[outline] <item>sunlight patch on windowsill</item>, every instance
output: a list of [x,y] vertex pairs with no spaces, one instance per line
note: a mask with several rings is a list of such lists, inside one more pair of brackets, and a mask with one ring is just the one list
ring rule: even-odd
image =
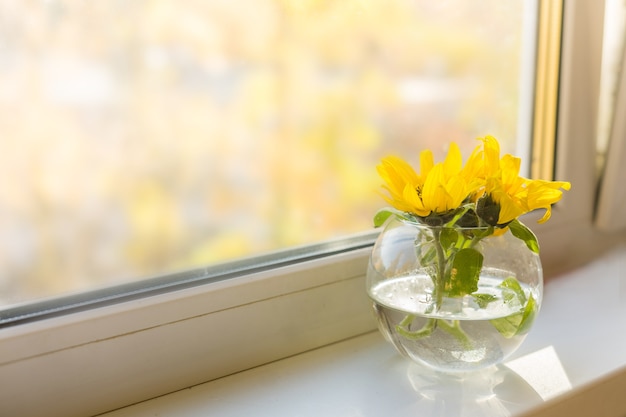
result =
[[559,395],[572,389],[572,385],[553,346],[551,345],[544,348],[507,362],[504,365],[516,373],[526,381],[541,397],[545,401]]

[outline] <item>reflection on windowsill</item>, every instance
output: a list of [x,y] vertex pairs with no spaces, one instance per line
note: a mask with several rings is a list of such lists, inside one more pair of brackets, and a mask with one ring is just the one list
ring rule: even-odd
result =
[[409,380],[415,391],[419,394],[420,410],[427,410],[427,415],[488,416],[508,416],[528,410],[534,406],[571,389],[571,384],[553,347],[549,346],[543,349],[505,363],[472,373],[442,374],[416,364],[411,364],[408,369]]
[[452,415],[465,417],[476,416],[509,416],[516,412],[520,412],[535,404],[539,403],[543,400],[529,384],[513,371],[503,366],[494,366],[484,370],[465,374],[441,374],[415,365],[408,368],[409,379],[415,391],[419,394],[420,410],[428,412],[423,415]]

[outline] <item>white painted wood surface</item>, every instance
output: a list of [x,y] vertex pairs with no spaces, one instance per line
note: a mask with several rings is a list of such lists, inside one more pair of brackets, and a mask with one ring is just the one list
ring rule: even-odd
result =
[[443,377],[401,358],[376,331],[357,337],[109,413],[105,417],[145,417],[264,416],[279,417],[307,416],[380,417],[451,416],[493,416],[550,415],[623,417],[626,413],[626,269],[626,247],[621,246],[588,266],[552,280],[547,284],[543,306],[535,326],[522,346],[504,365],[463,377]]

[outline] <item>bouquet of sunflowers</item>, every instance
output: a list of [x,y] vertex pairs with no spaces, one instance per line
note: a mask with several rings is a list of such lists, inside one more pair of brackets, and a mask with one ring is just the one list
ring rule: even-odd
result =
[[[509,231],[516,238],[520,239],[532,253],[539,254],[539,245],[533,232],[518,218],[529,212],[540,209],[546,210],[539,223],[550,220],[553,205],[561,199],[564,190],[570,190],[570,182],[560,181],[533,180],[520,176],[521,159],[508,154],[501,157],[499,143],[493,136],[485,136],[473,151],[464,166],[460,150],[456,144],[452,143],[443,162],[435,163],[432,151],[421,151],[419,173],[400,157],[391,156],[384,158],[377,169],[384,182],[384,199],[392,206],[377,212],[373,220],[376,227],[383,226],[391,216],[411,224],[426,226],[430,231],[426,241],[415,241],[413,250],[418,252],[415,256],[432,281],[431,297],[427,309],[421,310],[419,321],[414,313],[405,313],[404,319],[397,319],[392,330],[407,340],[421,340],[439,329],[454,337],[466,350],[472,348],[471,340],[461,327],[460,320],[449,320],[439,313],[444,301],[468,298],[477,309],[486,308],[497,300],[493,293],[481,292],[478,285],[482,272],[484,258],[480,243],[493,236],[501,236]],[[515,276],[511,275],[499,283],[498,294],[505,294],[497,301],[517,306],[513,313],[489,321],[504,339],[525,333],[534,319],[538,303],[528,291],[524,291]],[[390,323],[390,318],[384,317],[382,321]],[[390,293],[388,285],[384,291]]]
[[[519,216],[537,209],[546,209],[545,214],[538,222],[543,223],[551,217],[551,206],[562,198],[562,190],[570,190],[570,183],[562,181],[530,180],[519,175],[521,160],[509,154],[500,157],[499,142],[492,135],[481,139],[483,143],[474,149],[465,166],[463,166],[461,152],[455,143],[451,144],[448,154],[443,162],[435,164],[432,152],[427,150],[421,152],[419,174],[403,159],[393,156],[385,157],[377,168],[379,174],[386,183],[384,187],[389,193],[384,199],[404,216],[429,225],[457,224],[461,226],[491,226],[495,230],[511,227],[513,233],[532,234],[519,220]],[[374,217],[375,226],[380,226],[393,211],[384,208]],[[534,239],[532,250],[539,252]]]

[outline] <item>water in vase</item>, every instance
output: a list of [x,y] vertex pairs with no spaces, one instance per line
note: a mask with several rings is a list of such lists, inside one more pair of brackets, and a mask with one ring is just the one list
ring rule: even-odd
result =
[[506,279],[505,274],[487,271],[480,279],[477,292],[463,297],[445,298],[437,310],[432,294],[432,279],[427,275],[416,275],[384,280],[380,282],[370,290],[380,330],[400,353],[436,369],[448,371],[468,371],[487,367],[500,362],[517,348],[525,337],[525,332],[519,331],[522,318],[528,322],[523,325],[530,326],[534,317],[534,307],[531,315],[527,304],[537,299],[537,294],[533,294],[527,286],[517,287],[524,292],[517,295],[503,284]]

